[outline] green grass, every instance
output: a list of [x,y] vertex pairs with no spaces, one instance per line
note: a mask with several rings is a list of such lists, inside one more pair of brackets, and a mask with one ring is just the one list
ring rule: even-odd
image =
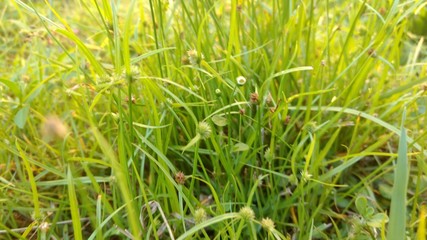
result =
[[426,239],[425,227],[427,187],[426,116],[427,46],[423,36],[424,1],[276,1],[216,1],[212,0],[166,1],[158,0],[134,1],[35,1],[8,0],[0,3],[0,124],[0,239],[326,239]]

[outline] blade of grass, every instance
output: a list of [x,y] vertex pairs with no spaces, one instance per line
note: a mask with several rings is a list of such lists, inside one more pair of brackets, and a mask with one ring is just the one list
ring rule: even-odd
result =
[[203,229],[209,226],[217,223],[224,222],[229,219],[236,219],[240,217],[241,216],[237,213],[227,213],[215,217],[196,225],[197,226],[195,226],[187,231],[179,237],[178,236],[177,240],[182,240],[187,239],[191,236],[198,231]]
[[101,148],[102,152],[106,155],[107,159],[111,162],[112,168],[121,192],[124,202],[125,202],[129,220],[129,222],[133,236],[138,236],[140,227],[139,228],[139,223],[135,206],[134,207],[132,195],[128,186],[128,181],[127,176],[124,175],[124,171],[121,166],[114,153],[110,145],[97,129],[93,125],[92,129],[93,133]]
[[26,170],[28,175],[28,182],[30,183],[33,200],[34,208],[35,219],[41,219],[40,203],[38,195],[39,195],[38,192],[37,188],[36,181],[34,178],[33,172],[33,168],[31,166],[25,153],[20,146],[20,144],[16,140],[15,144],[23,161]]
[[86,57],[95,70],[98,75],[103,76],[105,72],[105,71],[102,66],[85,44],[73,33],[63,29],[57,29],[55,32],[59,33],[74,42]]
[[426,209],[426,205],[424,204],[420,207],[421,209],[419,215],[419,221],[417,235],[417,240],[426,240],[426,216],[427,214]]
[[[310,108],[310,110],[315,111],[320,111],[320,110],[324,111],[341,112],[358,116],[362,117],[371,121],[391,131],[399,136],[401,136],[401,131],[399,131],[399,129],[392,125],[374,116],[361,111],[349,108],[337,107],[319,107],[315,106]],[[413,139],[405,135],[405,139],[409,144],[414,146],[418,151],[422,151],[427,152],[427,150],[423,150],[423,147]],[[299,107],[289,106],[288,109],[291,110],[299,110],[303,111],[308,109],[307,108],[303,106]]]
[[388,227],[387,239],[392,240],[400,240],[406,238],[406,206],[407,208],[406,197],[408,184],[409,172],[409,168],[407,156],[407,149],[406,130],[404,126],[406,115],[406,110],[404,110],[402,116],[402,120],[400,138],[399,142],[397,163],[395,167],[394,181],[393,188],[390,211],[390,221]]
[[77,240],[83,240],[82,233],[80,214],[79,206],[75,189],[74,181],[70,165],[68,165],[67,170],[68,193],[68,194],[72,219],[72,223],[74,232],[74,238]]
[[[33,8],[29,6],[20,0],[16,0],[11,2],[16,2],[18,4],[24,9],[29,12],[34,13],[36,13],[36,10]],[[58,28],[59,28],[63,27],[59,25],[48,18],[42,15],[39,15],[41,19],[42,19],[48,23]]]

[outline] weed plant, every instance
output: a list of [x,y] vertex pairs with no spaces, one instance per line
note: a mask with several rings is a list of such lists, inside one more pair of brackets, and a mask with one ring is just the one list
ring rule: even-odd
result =
[[266,1],[164,0],[127,1],[113,0],[71,0],[65,1],[8,0],[0,2],[0,125],[0,239],[393,239],[426,239],[426,192],[427,188],[426,139],[426,71],[427,47],[423,36],[426,23],[417,19],[427,7],[425,1],[311,0]]

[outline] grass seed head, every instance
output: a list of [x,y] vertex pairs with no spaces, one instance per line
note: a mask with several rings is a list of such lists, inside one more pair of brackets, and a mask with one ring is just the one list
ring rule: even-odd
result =
[[317,129],[317,125],[316,122],[308,122],[308,123],[304,125],[303,129],[309,133],[313,134]]
[[[138,66],[134,65],[133,64],[130,68],[130,70],[129,74],[132,78],[133,79],[138,78],[141,74],[141,72]],[[127,75],[126,77],[126,71],[125,68],[122,72],[122,73],[120,77],[122,79],[126,79]]]
[[42,222],[39,226],[39,228],[41,231],[46,233],[49,229],[49,227],[50,227],[48,222]]
[[267,148],[264,154],[264,158],[269,162],[271,162],[274,158],[274,151],[271,150],[271,148]]
[[249,207],[247,206],[245,206],[241,208],[239,212],[240,217],[246,221],[249,221],[255,219],[255,214],[253,210]]
[[376,53],[375,49],[369,49],[368,51],[368,55],[373,58],[376,58],[377,56],[377,51]]
[[246,111],[244,108],[240,108],[242,109],[239,109],[239,114],[241,115],[245,115]]
[[265,97],[265,101],[266,105],[271,105],[273,101],[273,98],[270,92],[269,92],[267,96]]
[[266,217],[268,218],[263,218],[261,221],[261,226],[266,230],[271,232],[271,231],[275,229],[275,225],[273,221],[270,218]]
[[198,132],[203,140],[208,139],[210,136],[212,132],[211,128],[209,124],[205,122],[199,122],[198,128]]
[[291,120],[291,116],[289,115],[288,114],[285,118],[284,123],[284,125],[288,125],[289,124]]
[[184,173],[181,171],[180,171],[176,173],[175,176],[175,180],[178,184],[183,185],[185,184],[185,179],[186,181]]
[[308,171],[302,171],[301,173],[301,177],[304,182],[308,182],[312,177],[312,173],[311,175]]
[[258,104],[259,98],[259,96],[257,92],[253,92],[255,93],[251,93],[250,96],[250,102],[253,104]]
[[207,215],[206,211],[202,208],[198,208],[200,209],[195,210],[194,216],[194,220],[196,224],[201,223],[207,220]]
[[191,65],[196,66],[201,62],[204,58],[203,54],[199,54],[196,49],[192,49],[187,52],[188,58],[189,61]]

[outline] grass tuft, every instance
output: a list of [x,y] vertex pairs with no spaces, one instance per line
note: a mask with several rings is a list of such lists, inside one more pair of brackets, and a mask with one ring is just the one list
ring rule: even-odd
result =
[[0,239],[7,239],[349,239],[425,239],[425,199],[427,195],[426,134],[427,48],[425,38],[425,2],[408,0],[394,1],[347,1],[279,0],[133,1],[65,1],[13,0],[0,3],[0,88]]

